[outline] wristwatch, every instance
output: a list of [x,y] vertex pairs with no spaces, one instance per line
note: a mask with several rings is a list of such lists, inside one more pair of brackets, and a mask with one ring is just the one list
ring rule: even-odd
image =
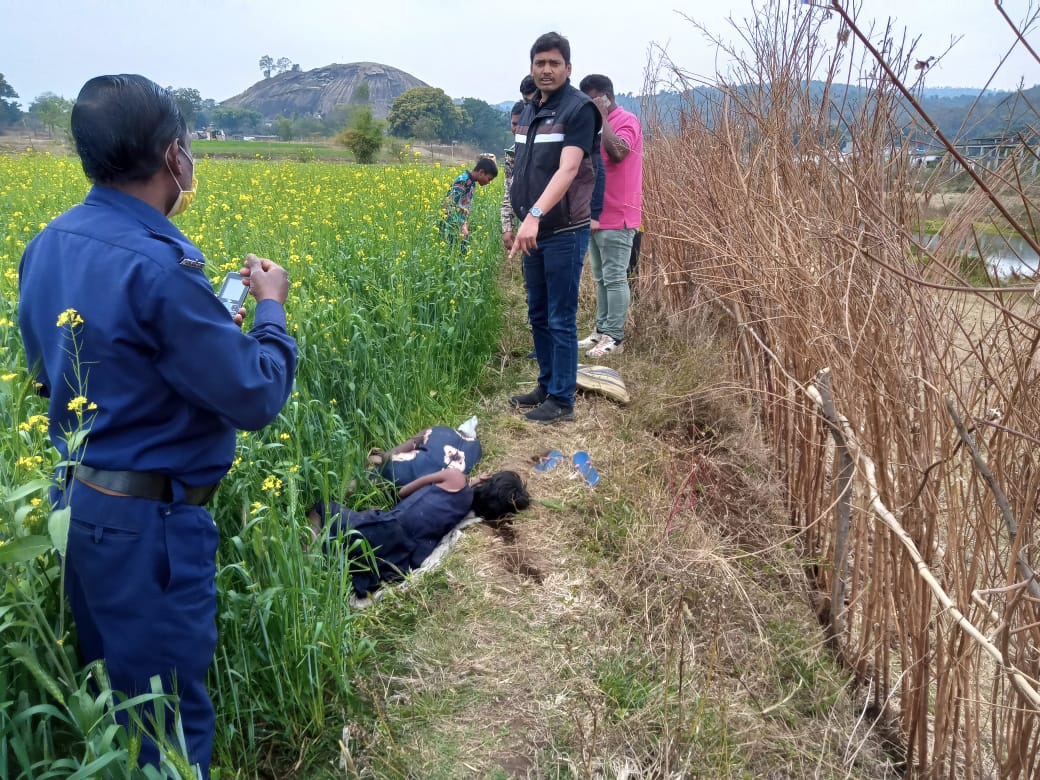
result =
[[530,210],[529,209],[529,214],[534,217],[540,219],[543,215],[543,211],[537,206],[532,206]]

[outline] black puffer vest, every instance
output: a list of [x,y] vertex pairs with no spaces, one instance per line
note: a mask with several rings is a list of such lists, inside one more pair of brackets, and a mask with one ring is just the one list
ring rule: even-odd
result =
[[[559,168],[567,125],[583,107],[591,103],[589,98],[571,85],[569,80],[543,104],[530,103],[525,107],[519,120],[515,140],[516,153],[510,197],[514,212],[521,222]],[[592,157],[588,155],[581,161],[577,174],[562,199],[539,220],[538,237],[544,237],[579,229],[590,224],[590,205],[595,179]],[[601,114],[596,110],[592,154],[599,154],[599,134],[602,122]]]

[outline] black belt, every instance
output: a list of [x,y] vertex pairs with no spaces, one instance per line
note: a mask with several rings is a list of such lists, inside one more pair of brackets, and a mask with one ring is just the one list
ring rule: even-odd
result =
[[[69,469],[74,477],[82,482],[86,482],[111,491],[135,497],[168,503],[173,501],[173,484],[169,476],[158,473],[102,470],[79,464]],[[184,486],[184,504],[202,506],[209,502],[219,487],[219,483],[205,486]]]

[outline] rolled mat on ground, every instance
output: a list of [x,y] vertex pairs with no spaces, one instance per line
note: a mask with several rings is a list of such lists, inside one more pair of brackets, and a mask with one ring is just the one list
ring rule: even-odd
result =
[[591,365],[579,364],[577,372],[577,386],[585,391],[597,392],[623,404],[629,403],[631,399],[620,373],[615,369],[601,365]]

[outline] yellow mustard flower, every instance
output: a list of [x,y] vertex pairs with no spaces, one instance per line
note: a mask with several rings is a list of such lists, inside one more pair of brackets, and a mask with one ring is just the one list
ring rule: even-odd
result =
[[62,312],[57,319],[56,327],[61,327],[67,325],[71,327],[76,327],[83,324],[84,320],[74,308],[69,308]]
[[98,408],[96,403],[87,401],[89,400],[84,396],[80,395],[72,399],[67,405],[67,410],[75,412],[80,412],[85,409],[91,411],[95,410]]

